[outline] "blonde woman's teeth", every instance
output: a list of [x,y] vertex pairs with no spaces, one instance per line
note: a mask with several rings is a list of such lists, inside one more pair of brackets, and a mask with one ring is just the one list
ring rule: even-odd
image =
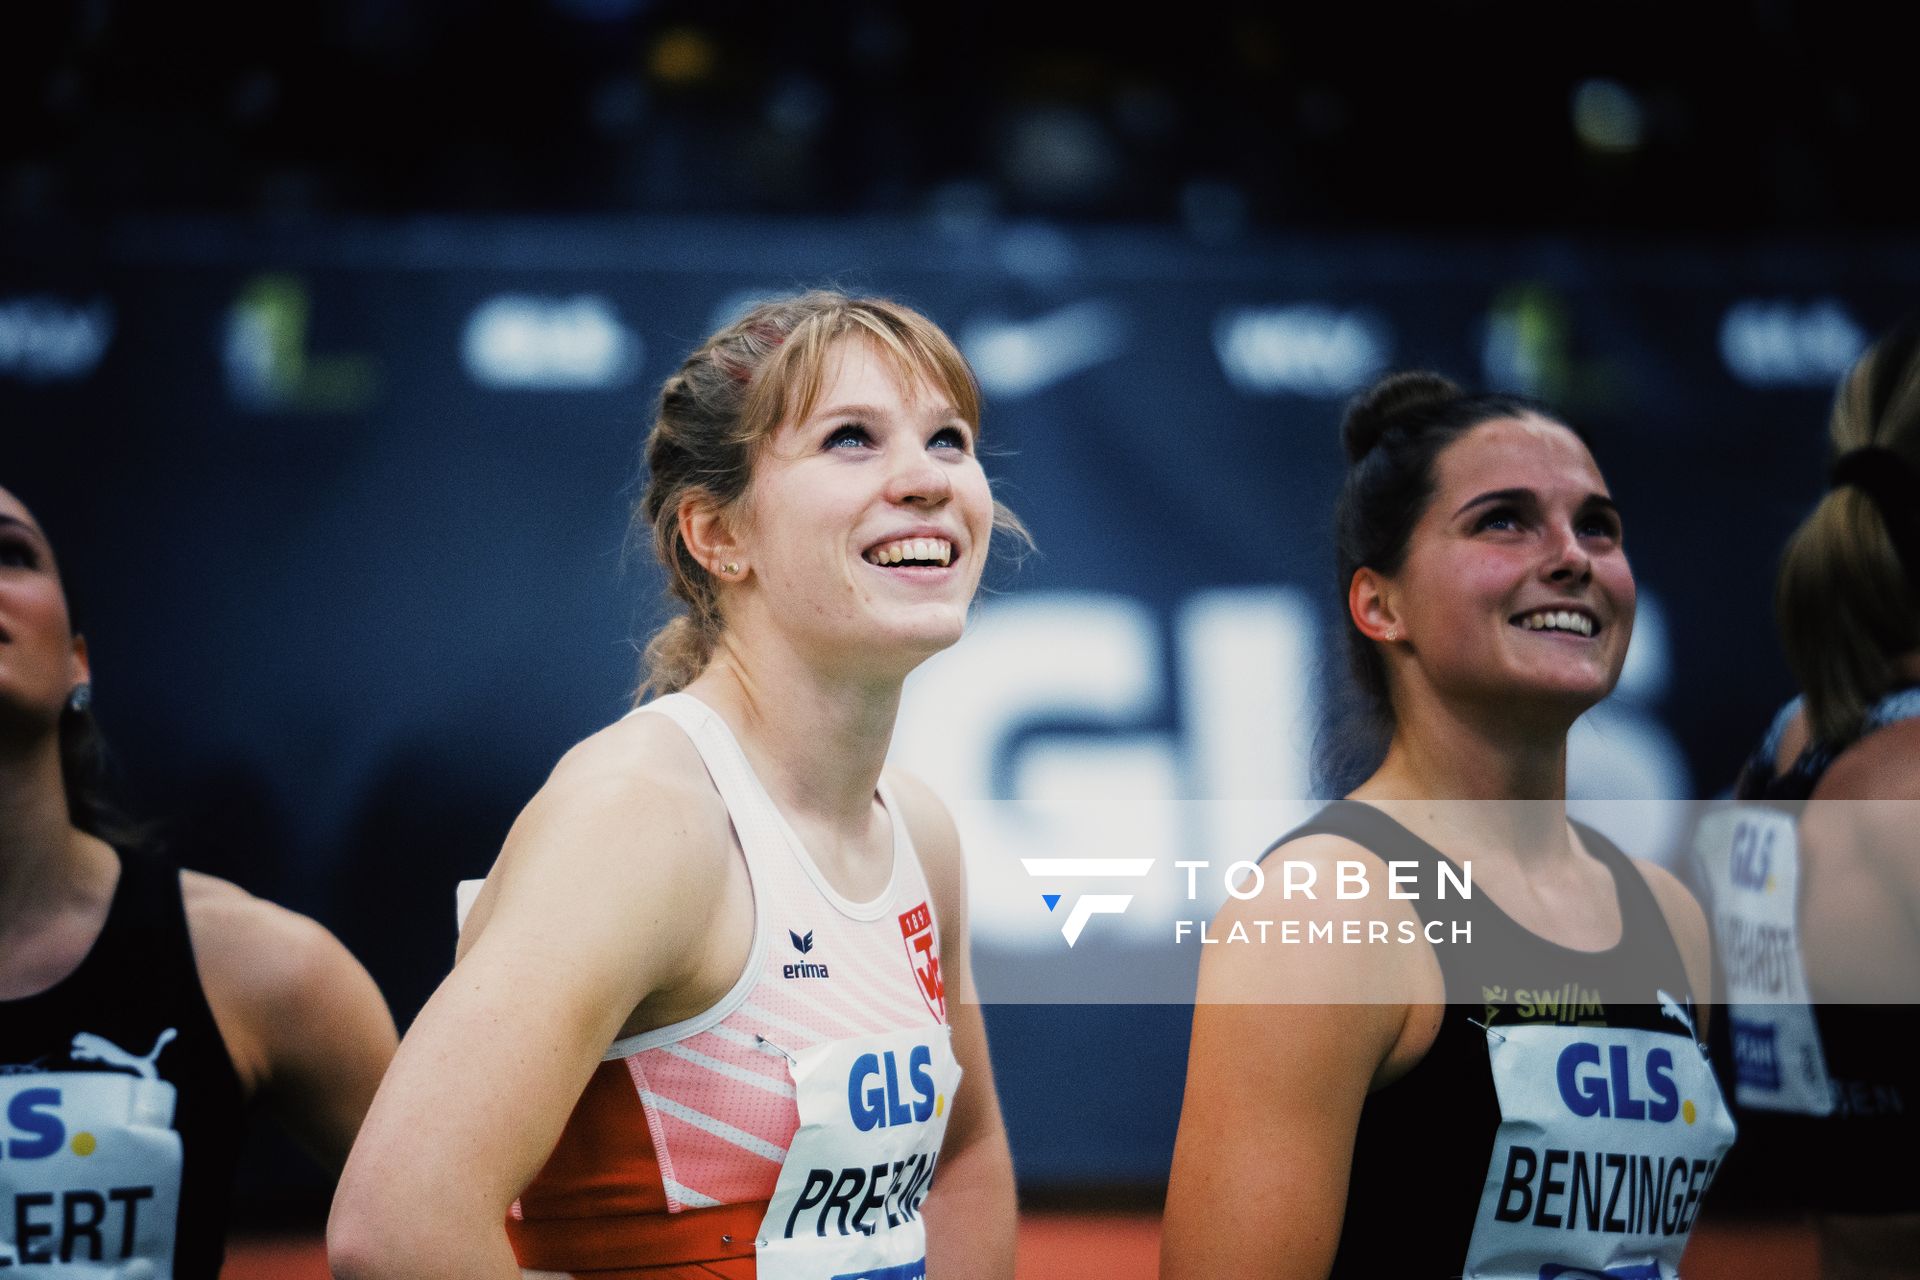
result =
[[906,563],[948,565],[952,556],[952,544],[944,539],[930,538],[911,538],[883,544],[866,552],[864,557],[870,564],[887,565]]

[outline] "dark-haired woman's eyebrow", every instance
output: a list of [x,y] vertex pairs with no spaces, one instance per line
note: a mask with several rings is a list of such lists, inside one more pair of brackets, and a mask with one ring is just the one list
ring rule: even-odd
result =
[[45,540],[44,535],[37,527],[29,521],[4,513],[0,513],[0,528],[13,528],[21,531],[29,535],[36,541],[44,544]]
[[1589,495],[1583,502],[1581,508],[1582,512],[1590,512],[1596,510],[1603,510],[1618,517],[1619,509],[1613,500],[1605,494],[1595,493]]
[[1533,491],[1523,488],[1509,488],[1485,492],[1471,499],[1460,507],[1455,513],[1456,518],[1479,506],[1501,503],[1531,503],[1536,499]]

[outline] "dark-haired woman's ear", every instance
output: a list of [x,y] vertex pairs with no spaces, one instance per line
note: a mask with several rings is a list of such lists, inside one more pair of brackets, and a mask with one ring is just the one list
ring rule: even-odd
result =
[[1392,643],[1398,641],[1404,633],[1388,582],[1372,568],[1362,567],[1355,572],[1349,586],[1348,603],[1350,617],[1362,635],[1375,642]]
[[746,572],[745,561],[734,535],[727,514],[702,493],[692,492],[682,498],[677,513],[680,536],[693,558],[718,580],[739,581]]
[[72,638],[69,679],[69,689],[76,689],[82,686],[91,687],[92,679],[88,645],[84,636],[77,633]]

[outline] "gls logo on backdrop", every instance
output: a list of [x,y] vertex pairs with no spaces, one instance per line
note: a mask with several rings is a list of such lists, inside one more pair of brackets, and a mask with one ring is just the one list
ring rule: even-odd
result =
[[[924,777],[937,779],[968,850],[973,935],[981,950],[1020,955],[1077,942],[1099,915],[1098,938],[1144,949],[1171,944],[1175,921],[1194,912],[1184,876],[1167,871],[1176,860],[1248,858],[1313,811],[1312,748],[1319,721],[1322,656],[1330,629],[1300,588],[1267,585],[1207,590],[1178,600],[1170,615],[1132,596],[1087,592],[1035,592],[980,604],[963,642],[931,659],[909,680],[895,740],[895,761]],[[1677,746],[1653,713],[1671,671],[1662,613],[1654,593],[1643,590],[1627,664],[1614,697],[1575,725],[1569,776],[1586,789],[1574,801],[1686,796],[1691,786]],[[1611,807],[1599,825],[1624,846],[1652,853],[1671,846],[1682,816],[1677,806]]]

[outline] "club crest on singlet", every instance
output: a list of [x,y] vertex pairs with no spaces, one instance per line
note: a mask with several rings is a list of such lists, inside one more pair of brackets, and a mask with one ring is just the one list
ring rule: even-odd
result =
[[902,937],[918,988],[929,1009],[942,1024],[947,1021],[943,978],[933,920],[928,903],[923,902],[899,915]]
[[114,1276],[160,1280],[171,1277],[182,1165],[181,1137],[172,1127],[177,1097],[175,1085],[160,1078],[156,1062],[178,1031],[168,1027],[144,1055],[89,1032],[75,1035],[68,1052],[73,1069],[36,1067],[0,1073],[0,1268],[48,1278]]

